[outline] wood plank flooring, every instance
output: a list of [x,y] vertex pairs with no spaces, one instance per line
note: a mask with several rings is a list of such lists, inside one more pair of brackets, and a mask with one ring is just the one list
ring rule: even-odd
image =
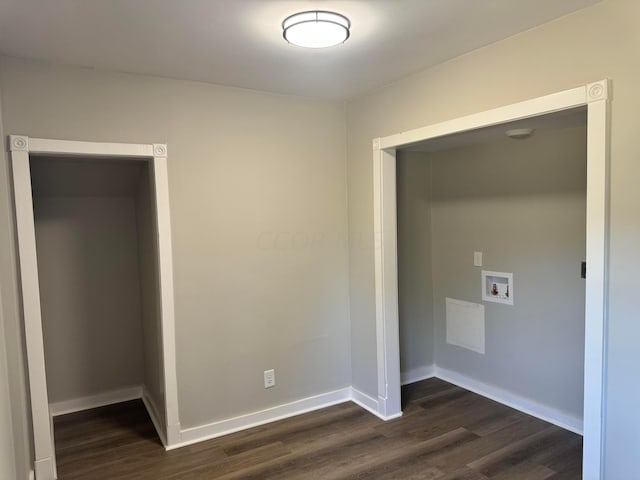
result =
[[135,401],[55,418],[55,436],[59,478],[63,480],[89,479],[104,480],[310,479],[441,480],[564,480],[581,478],[582,437],[437,379],[432,379],[403,387],[404,417],[386,423],[350,402],[168,452],[164,451],[141,402]]

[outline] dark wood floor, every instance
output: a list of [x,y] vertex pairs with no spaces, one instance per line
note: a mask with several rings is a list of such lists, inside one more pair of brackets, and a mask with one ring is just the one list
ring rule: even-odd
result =
[[432,379],[407,386],[403,391],[404,417],[385,423],[352,403],[347,403],[168,452],[163,450],[141,402],[131,402],[59,417],[54,421],[59,478],[63,480],[85,479],[100,480],[136,479],[140,480],[267,479],[483,480],[492,479],[526,480],[549,479],[581,479],[581,437],[440,380]]

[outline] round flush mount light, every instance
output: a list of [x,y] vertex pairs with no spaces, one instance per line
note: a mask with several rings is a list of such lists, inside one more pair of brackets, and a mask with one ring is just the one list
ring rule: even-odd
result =
[[535,130],[531,128],[517,128],[519,129],[515,129],[507,130],[505,133],[507,136],[513,139],[524,139],[528,138],[533,134]]
[[329,47],[343,43],[349,38],[351,24],[348,18],[340,14],[326,11],[306,11],[289,16],[282,22],[283,36],[288,43],[299,46],[309,48],[324,48]]

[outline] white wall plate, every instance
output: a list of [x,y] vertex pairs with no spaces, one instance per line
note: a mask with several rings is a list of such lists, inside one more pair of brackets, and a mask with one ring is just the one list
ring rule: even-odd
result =
[[514,297],[513,274],[509,273],[488,271],[481,271],[482,287],[482,300],[510,305],[514,305]]

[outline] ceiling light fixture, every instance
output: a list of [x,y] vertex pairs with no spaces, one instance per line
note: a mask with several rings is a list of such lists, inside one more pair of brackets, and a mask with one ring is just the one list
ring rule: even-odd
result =
[[517,128],[519,129],[515,129],[507,130],[505,133],[507,136],[513,139],[525,139],[530,137],[535,131],[534,129],[530,128]]
[[343,43],[349,38],[351,24],[348,18],[340,14],[326,11],[306,11],[289,16],[282,22],[283,36],[288,43],[299,46],[309,48],[324,48],[334,46]]

